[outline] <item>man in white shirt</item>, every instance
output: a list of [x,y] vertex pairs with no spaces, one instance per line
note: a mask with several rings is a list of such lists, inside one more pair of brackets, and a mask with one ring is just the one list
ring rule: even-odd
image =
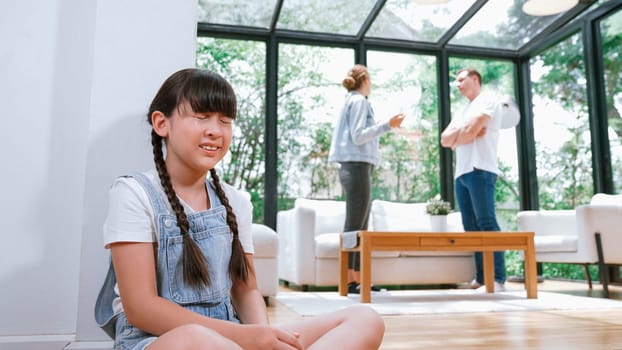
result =
[[[497,148],[501,119],[498,109],[498,104],[494,96],[481,92],[481,74],[474,69],[463,69],[458,72],[456,80],[460,93],[470,101],[461,115],[453,119],[441,135],[441,146],[450,148],[456,152],[455,187],[456,199],[461,212],[462,220],[465,231],[500,231],[495,212],[495,184],[499,171],[497,159]],[[494,265],[495,291],[505,291],[504,283],[506,279],[504,251],[494,252]],[[467,284],[468,288],[484,288],[482,252],[475,252],[476,275],[475,279]]]

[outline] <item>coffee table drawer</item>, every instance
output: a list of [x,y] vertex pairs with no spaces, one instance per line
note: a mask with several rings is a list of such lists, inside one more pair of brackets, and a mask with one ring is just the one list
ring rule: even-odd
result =
[[[489,246],[500,245],[520,247],[526,247],[528,242],[528,237],[511,237],[507,236],[505,237],[484,237],[484,243]],[[505,248],[508,249],[510,248]]]
[[453,246],[458,247],[463,247],[482,246],[482,237],[421,237],[421,247],[451,247]]

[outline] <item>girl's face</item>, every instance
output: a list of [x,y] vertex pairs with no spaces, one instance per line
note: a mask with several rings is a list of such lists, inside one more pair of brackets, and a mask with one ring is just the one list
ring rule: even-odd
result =
[[163,134],[155,132],[166,138],[166,161],[168,169],[186,169],[199,174],[204,174],[215,166],[226,154],[231,143],[233,119],[220,113],[195,113],[189,105],[185,103],[174,111],[170,117],[156,116],[153,124],[155,129],[157,123],[161,125]]

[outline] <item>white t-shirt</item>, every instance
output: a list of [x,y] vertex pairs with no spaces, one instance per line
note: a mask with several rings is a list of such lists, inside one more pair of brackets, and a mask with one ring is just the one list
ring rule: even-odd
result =
[[[111,243],[120,242],[159,242],[159,233],[156,229],[154,212],[146,192],[140,184],[133,178],[122,177],[115,180],[109,192],[109,204],[107,216],[103,228],[104,244],[107,249]],[[254,251],[252,239],[252,205],[248,193],[234,188],[227,184],[220,182],[237,219],[239,238],[245,252],[253,255]],[[156,171],[152,169],[144,174],[151,180],[159,186],[159,179]],[[195,211],[180,199],[187,214]]]
[[501,119],[499,115],[498,104],[494,95],[486,92],[482,92],[472,101],[466,106],[461,116],[455,121],[459,126],[463,126],[471,119],[482,114],[485,114],[491,117],[487,125],[487,129],[486,133],[483,137],[474,139],[471,143],[456,147],[456,161],[455,178],[472,171],[476,168],[499,174],[497,154],[497,149]]

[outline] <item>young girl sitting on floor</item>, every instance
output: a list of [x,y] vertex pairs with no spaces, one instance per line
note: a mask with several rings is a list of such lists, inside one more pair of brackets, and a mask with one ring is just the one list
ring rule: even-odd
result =
[[384,323],[377,313],[367,306],[357,306],[310,318],[304,318],[287,324],[269,325],[264,301],[257,288],[253,264],[252,225],[252,204],[243,193],[220,181],[214,168],[227,153],[232,137],[232,126],[236,117],[236,99],[233,89],[225,79],[215,73],[198,69],[184,69],[175,73],[164,82],[152,102],[147,117],[152,127],[151,136],[155,169],[118,178],[110,189],[108,214],[104,225],[105,246],[111,251],[112,265],[96,305],[96,318],[115,340],[115,349],[167,349],[254,349],[378,349],[384,333]]

